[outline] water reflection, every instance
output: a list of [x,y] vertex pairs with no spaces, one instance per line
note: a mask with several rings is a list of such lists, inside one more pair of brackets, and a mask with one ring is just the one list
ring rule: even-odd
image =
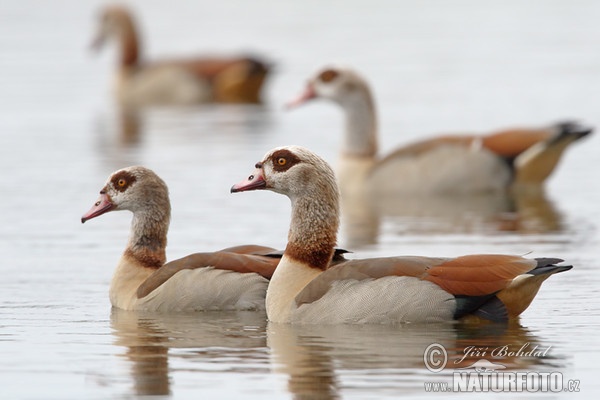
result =
[[226,137],[230,135],[259,135],[269,131],[273,122],[273,115],[267,106],[263,104],[254,104],[250,105],[242,104],[207,104],[195,106],[157,106],[137,107],[115,106],[104,115],[98,116],[94,129],[98,138],[99,147],[109,156],[114,156],[121,152],[137,148],[141,145],[146,136],[158,131],[161,135],[187,138],[191,141],[201,135],[217,135]]
[[[476,361],[487,360],[508,370],[535,370],[553,368],[564,364],[564,356],[553,354],[551,348],[526,328],[517,323],[509,325],[501,324],[474,325],[460,324],[442,324],[386,326],[374,325],[299,326],[270,323],[267,328],[268,344],[271,350],[274,371],[288,376],[288,390],[298,399],[310,398],[333,399],[341,397],[341,391],[351,385],[356,389],[368,387],[370,377],[376,377],[379,390],[383,388],[392,389],[398,393],[405,391],[410,384],[422,389],[425,381],[439,380],[440,376],[449,376],[455,369],[471,367]],[[424,354],[431,343],[441,344],[448,352],[447,364],[441,375],[432,373],[425,368]],[[537,347],[541,351],[532,355],[524,352]],[[352,382],[340,383],[348,376],[352,376]]]
[[119,143],[124,146],[134,145],[139,143],[140,137],[142,130],[141,120],[142,118],[140,110],[124,107],[118,109],[118,131]]
[[416,234],[431,233],[479,233],[514,232],[531,234],[558,232],[563,229],[562,216],[541,187],[539,190],[514,190],[510,192],[494,193],[483,193],[471,195],[410,196],[376,197],[366,194],[342,197],[342,230],[345,240],[343,244],[351,248],[377,243],[383,221],[392,221],[398,233]]
[[193,369],[212,373],[214,369],[206,364],[221,364],[226,370],[247,372],[252,368],[243,366],[250,363],[255,371],[255,362],[263,360],[266,343],[266,315],[259,312],[216,312],[173,314],[160,314],[133,312],[113,308],[111,315],[111,325],[115,338],[114,345],[126,347],[122,355],[131,365],[131,374],[135,395],[167,395],[171,393],[173,367],[170,366],[174,359],[195,362],[194,367],[188,366],[188,370]]

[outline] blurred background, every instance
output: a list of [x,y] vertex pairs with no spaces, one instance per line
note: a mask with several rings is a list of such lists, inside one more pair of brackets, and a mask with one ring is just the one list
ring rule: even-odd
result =
[[[200,317],[205,325],[192,326],[189,315],[182,321],[111,315],[107,292],[112,272],[126,243],[131,215],[115,212],[81,226],[80,217],[94,202],[108,175],[119,168],[140,163],[155,170],[169,185],[173,211],[167,253],[169,259],[244,243],[285,247],[290,211],[288,199],[269,193],[228,194],[232,184],[246,177],[266,152],[277,145],[297,144],[309,147],[334,164],[344,128],[340,108],[321,100],[290,112],[283,105],[299,93],[315,70],[333,62],[351,66],[368,78],[375,95],[379,120],[380,150],[383,155],[402,144],[442,133],[483,133],[514,126],[542,126],[569,118],[599,126],[600,60],[600,3],[590,0],[566,1],[329,1],[127,1],[140,30],[142,58],[149,60],[205,55],[239,56],[251,53],[273,65],[262,91],[263,104],[207,104],[136,109],[133,138],[113,93],[119,51],[113,42],[96,54],[90,49],[103,1],[61,0],[51,1],[0,1],[0,180],[2,212],[0,227],[3,283],[0,298],[0,348],[5,357],[0,364],[0,392],[3,398],[113,398],[166,393],[176,397],[199,393],[245,397],[277,398],[314,391],[327,397],[363,397],[367,386],[381,397],[423,393],[422,382],[432,376],[417,363],[422,354],[400,355],[411,362],[399,365],[375,357],[369,371],[337,361],[358,350],[368,358],[372,348],[342,347],[343,356],[329,350],[341,337],[329,332],[307,347],[310,362],[323,363],[329,383],[302,380],[285,368],[286,356],[271,353],[265,319],[240,320],[233,316]],[[532,364],[554,368],[596,390],[599,312],[597,259],[600,221],[599,138],[597,133],[571,146],[539,200],[498,209],[475,203],[458,217],[394,211],[355,231],[341,230],[340,247],[348,246],[360,256],[409,254],[454,256],[466,253],[491,252],[561,257],[576,266],[572,271],[549,279],[509,340],[537,341],[553,348],[553,361],[538,361]],[[226,331],[261,339],[244,347],[229,340],[225,343],[197,341]],[[135,363],[144,357],[145,346],[162,349],[148,369]],[[406,332],[405,348],[421,342],[426,330]],[[457,330],[443,327],[437,339],[456,345]],[[397,333],[386,330],[375,333],[394,344]],[[493,331],[488,336],[500,344],[505,338]],[[171,348],[171,342],[184,343],[184,350]],[[149,390],[143,382],[163,382]]]

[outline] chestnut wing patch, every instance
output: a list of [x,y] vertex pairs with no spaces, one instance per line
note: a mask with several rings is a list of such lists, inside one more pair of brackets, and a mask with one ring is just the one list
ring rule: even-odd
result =
[[551,137],[551,131],[542,129],[513,129],[501,131],[484,137],[482,139],[483,147],[504,158],[514,158],[534,145]]
[[537,262],[532,259],[526,259],[520,256],[500,255],[470,255],[455,258],[429,269],[424,279],[433,282],[453,295],[482,296],[491,294],[506,288],[514,278],[535,268]]

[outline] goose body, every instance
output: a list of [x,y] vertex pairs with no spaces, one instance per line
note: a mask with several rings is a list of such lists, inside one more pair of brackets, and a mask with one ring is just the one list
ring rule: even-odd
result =
[[325,161],[304,147],[288,146],[269,151],[249,178],[233,186],[232,192],[266,189],[289,196],[292,204],[292,215],[285,252],[269,284],[266,299],[267,316],[272,322],[312,324],[343,323],[390,323],[447,321],[472,317],[501,321],[518,317],[530,304],[543,281],[553,274],[568,270],[571,266],[556,265],[563,260],[551,258],[528,259],[519,256],[490,254],[470,255],[454,258],[406,256],[349,260],[331,264],[339,223],[339,194],[333,171]]
[[377,120],[375,102],[367,81],[354,70],[338,67],[328,67],[321,70],[310,79],[304,92],[288,105],[296,106],[318,98],[328,99],[341,107],[345,113],[346,127],[337,170],[342,194],[364,191],[383,194],[406,193],[422,194],[445,193],[468,193],[504,190],[511,185],[541,185],[553,171],[565,150],[571,143],[592,132],[591,128],[571,122],[561,123],[537,129],[523,128],[509,129],[486,135],[451,135],[435,137],[401,147],[383,157],[378,156]]
[[110,176],[100,193],[100,198],[82,218],[83,222],[114,210],[128,210],[133,213],[133,217],[129,242],[118,264],[111,281],[109,295],[112,306],[120,309],[165,312],[219,310],[265,310],[264,300],[268,282],[279,260],[278,256],[270,256],[274,249],[252,245],[238,246],[215,252],[197,253],[166,263],[167,232],[170,220],[170,205],[167,186],[153,171],[143,167],[135,166],[117,171]]
[[114,307],[126,310],[139,310],[159,312],[208,311],[233,310],[264,310],[264,300],[268,280],[260,275],[253,273],[240,273],[233,271],[216,268],[210,266],[180,270],[143,297],[139,297],[138,288],[151,278],[153,272],[148,270],[129,257],[123,256],[120,260],[111,282],[109,295],[111,303]]
[[98,48],[111,39],[119,44],[120,58],[115,81],[115,95],[121,105],[134,108],[152,105],[184,105],[208,102],[231,103],[259,103],[261,90],[269,71],[268,65],[258,58],[246,56],[230,57],[207,57],[188,59],[163,60],[152,62],[144,61],[141,57],[141,44],[136,25],[132,16],[127,8],[115,5],[104,8],[100,16],[94,47]]

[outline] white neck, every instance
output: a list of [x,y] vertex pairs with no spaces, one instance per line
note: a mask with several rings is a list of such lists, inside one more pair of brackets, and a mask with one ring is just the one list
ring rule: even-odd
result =
[[342,195],[342,200],[347,200],[348,196],[364,195],[365,193],[366,181],[375,164],[376,161],[374,157],[355,157],[342,154],[338,161],[336,168],[338,182]]
[[343,156],[367,157],[374,158],[378,152],[377,135],[377,120],[375,112],[374,102],[367,88],[344,98],[340,104],[344,109],[346,116],[346,129],[342,151]]
[[124,254],[121,258],[113,275],[111,282],[109,293],[111,304],[115,307],[127,310],[133,310],[138,300],[137,295],[137,289],[155,270],[150,268],[146,268],[138,264],[136,260],[126,254]]
[[271,279],[267,290],[266,299],[266,307],[268,319],[273,322],[282,323],[290,323],[291,311],[295,308],[294,299],[306,285],[323,272],[322,271],[308,266],[284,255],[274,273]]

